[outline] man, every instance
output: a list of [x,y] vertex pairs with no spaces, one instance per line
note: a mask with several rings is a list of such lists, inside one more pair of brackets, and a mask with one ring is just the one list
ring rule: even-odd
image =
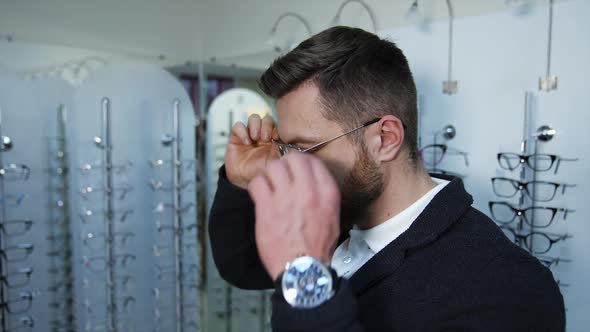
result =
[[263,91],[277,100],[278,119],[276,129],[272,117],[250,117],[247,126],[239,122],[233,129],[210,218],[210,234],[213,256],[222,277],[237,287],[252,289],[277,288],[273,298],[273,331],[565,331],[563,299],[551,273],[534,258],[508,240],[491,220],[471,206],[472,200],[459,179],[447,181],[430,177],[421,162],[417,150],[417,124],[416,89],[407,61],[396,45],[359,29],[335,27],[311,37],[289,53],[277,59],[259,80]]

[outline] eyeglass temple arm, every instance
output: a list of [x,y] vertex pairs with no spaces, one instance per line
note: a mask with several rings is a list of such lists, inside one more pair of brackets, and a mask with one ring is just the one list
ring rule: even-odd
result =
[[382,119],[378,118],[365,123],[358,127],[354,128],[339,135],[333,138],[323,142],[321,142],[301,151],[302,152],[304,153],[313,151],[335,140],[351,133],[358,130],[375,123],[381,120]]
[[577,211],[574,209],[561,208],[561,209],[558,210],[565,212],[564,213],[563,219],[566,220],[568,215],[568,213],[573,213]]
[[567,161],[574,162],[579,160],[579,158],[562,158],[558,157],[556,165],[554,172],[554,174],[557,174],[558,169],[561,161]]
[[565,194],[565,191],[567,187],[571,187],[572,188],[577,187],[577,184],[562,184],[562,194]]
[[[469,166],[468,156],[468,152],[460,150],[450,147],[447,146],[447,152],[458,154],[464,157],[466,167],[467,166]],[[500,157],[503,158],[503,156]]]

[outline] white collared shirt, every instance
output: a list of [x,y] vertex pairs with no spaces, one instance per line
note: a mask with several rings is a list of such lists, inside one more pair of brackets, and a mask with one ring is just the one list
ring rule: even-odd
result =
[[338,275],[345,278],[349,278],[369,260],[376,254],[406,231],[417,217],[422,213],[438,192],[439,192],[450,182],[442,179],[432,178],[438,185],[432,189],[407,208],[392,218],[376,226],[366,230],[361,230],[354,226],[349,233],[350,237],[341,244],[336,250],[332,258],[331,265],[336,271]]

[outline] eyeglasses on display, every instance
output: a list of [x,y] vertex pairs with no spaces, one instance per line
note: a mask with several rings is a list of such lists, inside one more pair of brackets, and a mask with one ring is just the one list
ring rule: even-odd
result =
[[562,235],[552,234],[533,231],[526,234],[520,234],[513,228],[505,226],[501,226],[501,228],[504,233],[510,240],[533,253],[534,254],[544,254],[550,251],[554,244],[572,237],[572,236],[568,234]]
[[506,202],[496,201],[489,202],[489,206],[493,219],[497,222],[503,224],[507,224],[511,223],[518,218],[526,223],[530,226],[533,226],[539,228],[545,228],[551,225],[558,213],[562,212],[564,221],[566,219],[569,213],[575,212],[575,210],[563,208],[559,208],[539,206],[532,206],[524,209],[520,209]]
[[553,200],[557,192],[560,187],[563,195],[567,187],[576,187],[576,185],[567,184],[543,181],[533,181],[525,182],[503,177],[495,177],[491,179],[494,191],[497,196],[508,198],[514,197],[518,192],[522,192],[535,201],[546,202]]
[[556,155],[550,154],[540,154],[522,155],[514,153],[497,153],[497,159],[500,167],[507,170],[512,171],[522,165],[526,165],[531,169],[538,172],[542,172],[550,170],[555,164],[554,174],[557,173],[561,161],[578,161],[578,158],[562,158]]
[[21,180],[25,181],[29,179],[30,171],[29,167],[25,165],[21,164],[17,164],[11,163],[13,164],[8,164],[0,168],[0,177],[7,181],[21,181]]
[[439,165],[444,159],[445,155],[460,155],[464,158],[465,166],[469,166],[468,156],[467,152],[452,148],[444,144],[431,144],[424,147],[419,150],[419,155],[424,164],[428,166],[433,167]]

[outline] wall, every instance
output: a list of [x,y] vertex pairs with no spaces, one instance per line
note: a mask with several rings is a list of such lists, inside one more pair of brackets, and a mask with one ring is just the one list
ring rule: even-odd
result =
[[[238,1],[224,0],[203,2],[203,12],[208,13],[201,18],[204,36],[215,36],[215,38],[205,38],[203,53],[204,60],[215,58],[218,62],[228,64],[235,63],[242,66],[258,68],[265,68],[278,54],[272,51],[272,47],[269,41],[269,32],[276,19],[285,12],[294,12],[300,14],[309,21],[313,34],[332,26],[331,22],[343,0],[325,0],[321,1],[303,0],[299,1],[277,0],[270,1],[266,0]],[[365,0],[375,13],[378,30],[406,25],[417,21],[424,22],[448,19],[448,13],[445,2],[441,0],[419,0],[420,15],[413,19],[407,20],[405,16],[413,1]],[[487,0],[483,1],[463,0],[452,0],[456,17],[472,16],[502,10],[511,10],[504,0]],[[280,23],[275,41],[284,44],[297,43],[308,37],[301,23],[289,17]],[[340,24],[356,26],[372,31],[369,15],[359,4],[354,2],[347,5],[342,13]],[[526,12],[533,3],[545,3],[547,0],[522,0],[513,2],[524,3],[525,7],[519,7],[518,12]]]
[[[201,58],[202,40],[200,25],[201,8],[199,1],[177,0],[171,6],[171,1],[161,0],[132,0],[118,1],[114,0],[92,1],[59,0],[53,1],[24,0],[20,1],[0,0],[0,62],[9,68],[18,70],[31,69],[64,63],[73,60],[95,55],[116,60],[123,58],[159,63],[168,65]],[[13,41],[9,43],[2,36],[12,35]],[[166,61],[160,61],[160,55],[165,55]]]
[[[0,63],[11,69],[21,71],[41,68],[95,55],[117,62],[124,58],[158,63],[165,66],[181,64],[187,61],[210,61],[213,57],[218,63],[227,64],[234,63],[243,67],[264,68],[277,54],[267,42],[272,24],[283,13],[290,11],[302,14],[310,23],[312,32],[316,33],[328,27],[338,8],[345,0],[310,1],[264,0],[239,1],[231,0],[130,0],[120,1],[114,0],[88,1],[62,0],[49,1],[35,0],[0,0]],[[412,23],[404,17],[412,1],[366,0],[374,11],[379,29],[399,26]],[[453,0],[456,17],[479,15],[508,8],[505,0]],[[299,22],[287,18],[278,28],[276,42],[287,45],[299,42],[308,36]],[[342,11],[341,24],[357,26],[372,30],[368,14],[358,3],[351,3]],[[420,0],[420,16],[417,21],[446,20],[448,15],[444,0]],[[515,0],[511,2],[529,4],[543,2],[547,0]],[[5,36],[12,36],[13,42],[6,42]],[[165,55],[166,61],[160,61],[159,55]]]
[[537,91],[538,78],[545,74],[547,35],[547,6],[536,7],[527,16],[515,16],[511,11],[455,20],[455,45],[454,78],[459,81],[459,94],[451,96],[442,94],[442,81],[446,80],[448,27],[443,21],[432,25],[429,33],[412,26],[382,32],[397,43],[409,59],[421,95],[422,127],[422,146],[433,142],[433,133],[447,124],[453,124],[457,130],[457,137],[447,144],[469,152],[470,167],[466,167],[460,157],[448,156],[444,168],[456,170],[467,175],[465,182],[467,189],[474,197],[476,207],[489,215],[487,202],[499,199],[493,194],[490,178],[497,175],[518,178],[519,172],[500,171],[496,161],[496,152],[518,152],[523,133],[524,91],[534,91],[531,125],[534,130],[545,123],[559,130],[553,141],[539,144],[539,152],[556,154],[562,157],[578,157],[579,162],[563,162],[557,175],[552,172],[540,173],[537,179],[577,184],[577,188],[569,188],[564,195],[558,193],[555,200],[541,205],[571,208],[577,210],[565,220],[556,220],[551,228],[552,233],[568,233],[575,236],[552,249],[549,255],[571,259],[572,263],[562,263],[553,269],[556,278],[570,285],[561,289],[566,302],[568,331],[587,331],[590,324],[590,294],[586,284],[590,277],[590,262],[587,256],[590,251],[590,207],[587,200],[590,195],[590,131],[586,128],[590,120],[590,102],[588,98],[590,70],[590,39],[581,37],[581,31],[590,31],[590,1],[579,0],[560,3],[555,5],[552,72],[560,77],[558,90],[547,93]]

